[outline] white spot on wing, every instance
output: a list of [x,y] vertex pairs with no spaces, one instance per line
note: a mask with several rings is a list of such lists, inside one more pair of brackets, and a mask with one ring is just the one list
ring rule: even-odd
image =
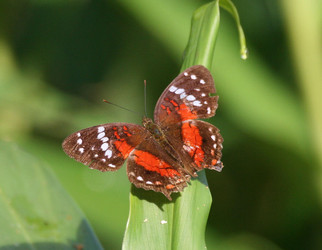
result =
[[146,181],[146,184],[150,185],[154,184],[150,181]]
[[106,149],[105,156],[107,156],[109,158],[111,158],[112,154],[112,151],[108,149],[107,151]]
[[176,94],[180,94],[184,92],[184,89],[180,88],[176,90],[175,93]]
[[79,138],[77,141],[77,144],[81,145],[82,143],[82,139]]
[[205,84],[205,82],[202,78],[200,81],[201,84]]
[[101,145],[101,149],[104,151],[106,151],[109,146],[108,143],[104,143]]
[[191,95],[188,95],[186,99],[189,101],[194,101],[196,99],[195,96]]
[[79,137],[82,135],[78,132],[77,135]]
[[184,144],[183,147],[185,151],[190,152],[195,148],[192,147]]
[[98,134],[97,139],[100,139],[104,137],[105,136],[105,132],[102,132]]
[[137,179],[139,181],[143,181],[143,178],[140,176],[138,176]]
[[98,156],[98,154],[95,154],[94,157],[97,158]]
[[113,164],[108,164],[109,167],[115,168],[116,166]]
[[213,147],[215,150],[217,148],[217,144],[214,144]]
[[216,141],[214,140],[216,140],[216,136],[214,135],[211,136],[212,140]]
[[180,99],[182,99],[186,97],[187,95],[185,92],[180,95]]
[[196,79],[197,79],[196,75],[191,75],[191,79],[195,80]]
[[181,179],[176,180],[176,183],[180,183],[184,181],[180,178]]
[[186,72],[183,73],[185,74],[183,75],[188,76],[188,73]]
[[101,161],[106,162],[106,159],[103,158]]
[[219,166],[215,165],[214,168],[216,171],[221,172],[222,170],[223,169]]
[[200,88],[197,88],[194,90],[199,91],[200,91]]
[[211,112],[211,108],[209,106],[207,109],[207,114],[210,114]]
[[207,95],[204,93],[201,94],[202,98],[203,97]]
[[173,86],[172,85],[169,89],[170,92],[173,92],[177,90],[177,87]]
[[81,154],[84,153],[84,148],[79,148],[79,150]]
[[109,139],[106,137],[104,137],[100,140],[103,142],[107,142]]
[[194,101],[193,104],[195,106],[201,107],[202,105],[200,101]]
[[98,133],[100,133],[104,131],[105,130],[103,126],[99,126],[101,127],[98,127]]
[[208,104],[208,102],[206,101],[204,101],[204,104]]

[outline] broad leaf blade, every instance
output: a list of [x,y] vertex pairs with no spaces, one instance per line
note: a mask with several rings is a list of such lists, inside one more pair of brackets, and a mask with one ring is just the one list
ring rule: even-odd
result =
[[191,66],[196,65],[203,65],[210,69],[212,64],[215,47],[220,21],[220,16],[218,0],[213,2],[205,5],[196,10],[194,14],[192,19],[191,30],[189,40],[187,46],[185,50],[185,56],[181,71]]
[[49,169],[44,164],[20,149],[12,143],[0,142],[0,157],[1,161],[0,174],[0,238],[0,249],[7,249],[15,248],[22,249],[74,249],[77,247],[82,247],[86,249],[103,249],[98,241],[84,215],[60,185]]
[[[130,213],[123,243],[123,249],[205,249],[205,229],[212,199],[207,184],[204,171],[201,171],[198,178],[193,180],[180,194],[172,194],[173,201],[169,202],[162,194],[135,188],[132,184],[132,189],[130,197]],[[198,64],[202,64],[211,69],[216,38],[219,25],[219,5],[217,0],[198,9],[194,14],[189,42],[185,54],[185,59],[182,68],[182,70],[190,66]]]

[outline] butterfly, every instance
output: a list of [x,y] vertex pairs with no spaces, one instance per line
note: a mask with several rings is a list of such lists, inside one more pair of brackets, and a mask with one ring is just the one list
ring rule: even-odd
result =
[[174,79],[164,91],[157,102],[154,112],[154,120],[144,117],[141,125],[126,123],[110,123],[95,126],[81,130],[70,135],[64,140],[62,146],[65,153],[69,156],[93,169],[103,171],[117,171],[127,159],[127,176],[136,187],[163,193],[170,201],[172,192],[180,192],[185,188],[192,177],[196,177],[199,170],[207,169],[221,171],[223,167],[221,160],[223,139],[216,127],[197,118],[208,118],[214,116],[218,105],[218,96],[211,96],[216,92],[213,79],[208,69],[200,65],[195,65],[185,70]]

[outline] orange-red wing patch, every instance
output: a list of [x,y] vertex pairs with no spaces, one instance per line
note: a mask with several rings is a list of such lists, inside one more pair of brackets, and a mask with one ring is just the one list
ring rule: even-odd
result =
[[122,155],[124,159],[126,159],[130,153],[134,148],[135,147],[133,147],[127,143],[124,139],[120,139],[122,140],[118,140],[114,142],[114,144],[116,148]]
[[169,184],[167,186],[166,184],[166,189],[171,189],[175,188],[175,185]]
[[178,102],[177,104],[174,100],[170,100],[170,103],[172,103],[172,105],[177,107],[178,105],[179,107]]
[[217,164],[217,160],[216,159],[212,159],[211,163],[213,166]]
[[134,159],[135,163],[139,165],[144,167],[146,170],[159,173],[162,177],[163,176],[174,178],[176,176],[181,176],[181,174],[175,169],[170,165],[161,159],[154,155],[148,152],[140,150],[135,150],[134,155]]
[[177,111],[180,116],[181,120],[183,121],[191,119],[195,119],[197,118],[197,114],[196,116],[195,112],[191,111],[188,106],[183,103],[183,104],[180,105],[178,110]]
[[199,167],[201,167],[201,164],[204,160],[204,152],[201,147],[202,143],[202,138],[200,134],[199,130],[196,126],[191,124],[188,122],[182,124],[182,136],[185,147],[189,154],[197,165]]

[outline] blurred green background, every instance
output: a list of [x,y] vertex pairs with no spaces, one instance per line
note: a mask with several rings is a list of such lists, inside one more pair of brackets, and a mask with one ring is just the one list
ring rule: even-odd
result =
[[[143,80],[147,80],[147,113],[152,117],[154,106],[161,92],[179,72],[185,46],[189,36],[190,22],[193,11],[208,1],[157,1],[141,0],[99,1],[81,0],[21,1],[1,0],[0,8],[0,139],[15,142],[28,152],[47,161],[65,188],[85,213],[102,243],[106,249],[120,249],[128,214],[130,184],[127,179],[124,167],[116,173],[102,173],[89,169],[66,156],[61,148],[61,142],[67,135],[80,129],[103,123],[122,121],[136,123],[142,122],[140,116],[103,103],[103,98],[138,112],[144,113]],[[223,160],[225,167],[222,173],[207,171],[207,176],[213,199],[207,230],[206,241],[209,249],[322,249],[322,182],[322,149],[321,60],[321,4],[317,1],[240,0],[235,2],[245,33],[250,54],[247,61],[240,60],[238,36],[234,21],[229,14],[222,10],[221,23],[212,72],[219,97],[219,108],[215,117],[208,120],[219,128],[224,138]]]

